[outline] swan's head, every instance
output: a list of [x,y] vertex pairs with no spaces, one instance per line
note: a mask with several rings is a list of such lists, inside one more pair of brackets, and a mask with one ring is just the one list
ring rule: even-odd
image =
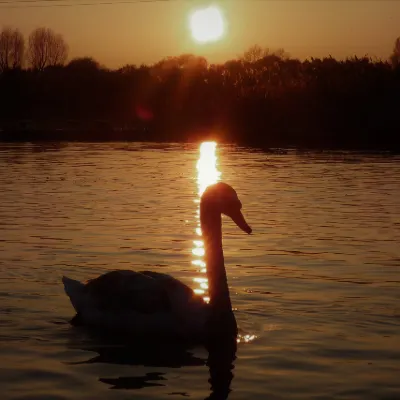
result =
[[240,229],[249,234],[253,231],[247,223],[241,211],[242,205],[235,190],[229,185],[220,181],[218,183],[211,185],[206,189],[201,198],[201,208],[214,211],[219,214],[224,214],[232,219]]

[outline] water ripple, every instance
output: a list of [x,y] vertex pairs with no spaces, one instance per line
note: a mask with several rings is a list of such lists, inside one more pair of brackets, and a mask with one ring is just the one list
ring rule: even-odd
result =
[[[141,398],[206,398],[210,393],[207,351],[202,348],[176,348],[132,346],[113,346],[70,327],[71,307],[60,283],[62,274],[84,280],[115,268],[150,269],[170,273],[191,285],[203,266],[192,264],[193,241],[198,241],[196,209],[199,189],[197,179],[198,146],[190,144],[58,144],[0,144],[0,327],[0,352],[3,367],[1,379],[2,399],[123,399],[140,393]],[[233,374],[231,399],[400,399],[399,369],[400,357],[400,247],[400,157],[343,153],[299,154],[290,150],[285,154],[269,154],[229,145],[218,147],[218,168],[224,180],[236,188],[243,203],[243,212],[255,231],[250,237],[239,233],[231,222],[224,218],[224,248],[232,300],[243,337],[257,336],[255,340],[240,343],[232,369],[229,362],[228,375]]]

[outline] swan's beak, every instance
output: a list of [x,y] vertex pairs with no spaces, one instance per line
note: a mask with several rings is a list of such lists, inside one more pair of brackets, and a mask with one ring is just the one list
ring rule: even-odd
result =
[[249,234],[253,233],[252,232],[252,229],[247,223],[240,209],[238,209],[234,211],[231,211],[228,215],[236,224],[240,229]]

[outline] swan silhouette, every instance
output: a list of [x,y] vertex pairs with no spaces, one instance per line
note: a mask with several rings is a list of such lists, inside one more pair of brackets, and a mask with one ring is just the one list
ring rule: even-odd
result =
[[235,190],[226,183],[220,182],[208,187],[203,193],[200,203],[200,221],[204,243],[206,267],[208,280],[210,301],[208,304],[188,286],[169,275],[148,271],[137,272],[128,270],[111,271],[89,281],[85,284],[66,277],[62,278],[65,290],[76,312],[76,316],[72,319],[71,323],[101,329],[144,335],[168,336],[188,338],[201,338],[218,335],[237,336],[237,325],[232,310],[224,261],[222,242],[222,214],[229,216],[244,232],[250,234],[252,230],[246,221],[241,211],[242,205]]

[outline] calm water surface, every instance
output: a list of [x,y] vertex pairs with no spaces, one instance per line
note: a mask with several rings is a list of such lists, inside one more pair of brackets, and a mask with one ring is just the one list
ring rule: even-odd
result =
[[199,145],[185,145],[121,144],[0,144],[0,321],[1,399],[204,399],[211,395],[207,362],[208,352],[202,347],[180,347],[155,343],[121,343],[94,336],[67,324],[74,313],[60,281],[62,275],[85,280],[111,269],[150,269],[171,274],[186,282],[199,292],[207,289],[201,263],[202,247],[198,233],[198,195],[208,183],[219,178],[231,184],[238,192],[244,206],[243,211],[254,232],[250,237],[241,233],[230,220],[224,219],[224,248],[232,299],[243,340],[238,344],[229,399],[400,399],[400,158],[349,154],[302,154],[272,155],[229,146],[220,146],[200,156]]

